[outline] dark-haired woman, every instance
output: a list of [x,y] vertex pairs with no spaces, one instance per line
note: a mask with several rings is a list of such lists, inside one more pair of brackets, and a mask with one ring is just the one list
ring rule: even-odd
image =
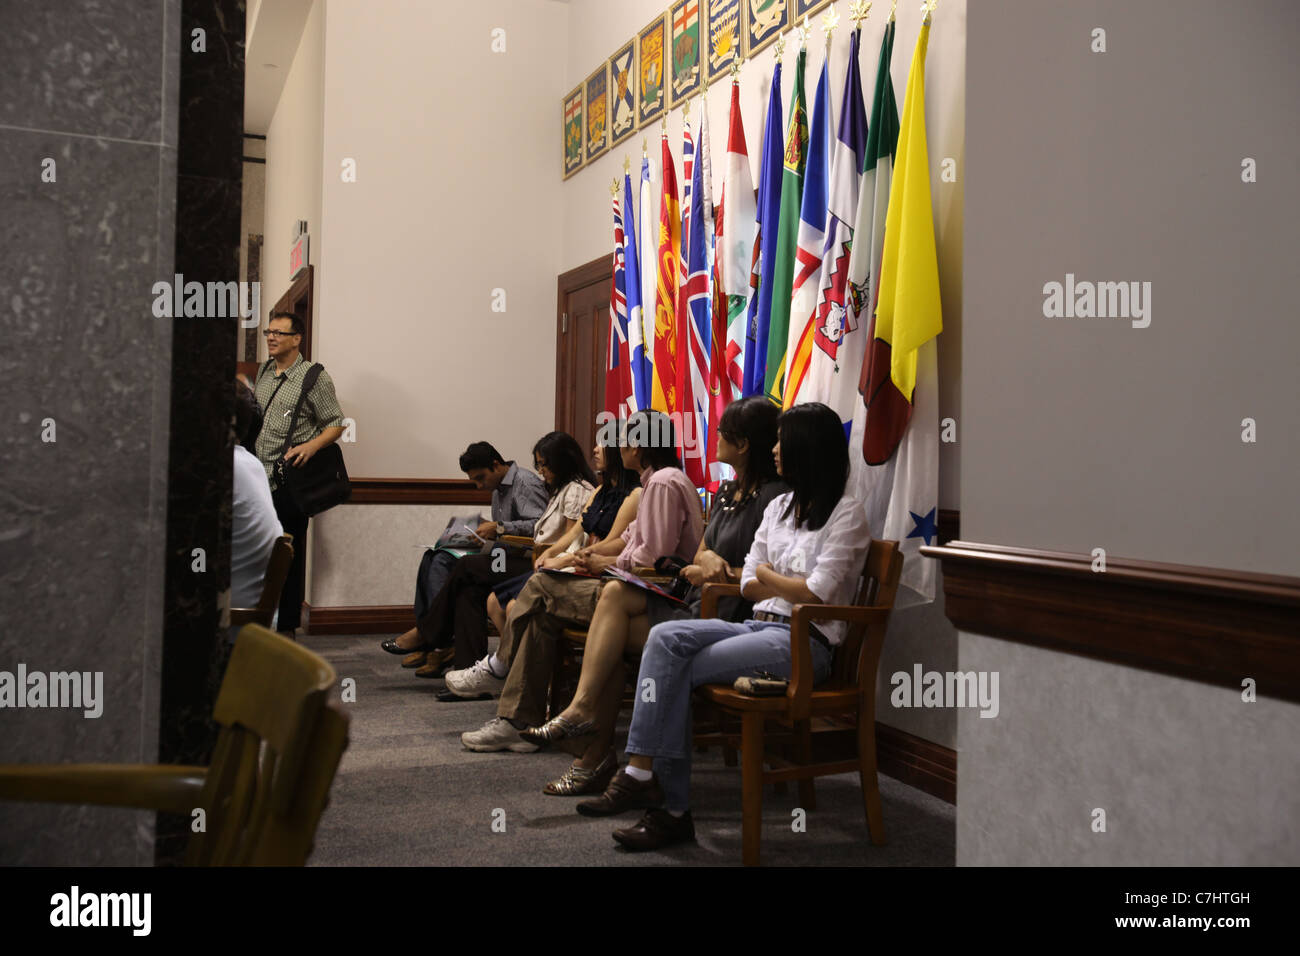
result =
[[[870,541],[863,505],[844,492],[849,470],[847,445],[838,415],[822,403],[796,405],[782,415],[776,465],[792,490],[770,502],[745,561],[741,579],[742,595],[756,602],[753,619],[740,623],[712,620],[667,622],[652,628],[641,661],[637,685],[656,689],[652,704],[637,696],[628,737],[629,766],[617,774],[601,797],[584,805],[586,813],[601,815],[649,807],[637,825],[613,832],[616,841],[632,850],[654,849],[695,838],[689,810],[689,781],[691,750],[691,696],[695,686],[727,682],[762,671],[788,678],[791,668],[790,612],[794,604],[842,604],[852,602]],[[812,628],[809,641],[814,683],[830,675],[833,647],[843,639],[844,623],[827,621]]]
[[476,752],[532,752],[538,746],[522,739],[518,730],[543,723],[557,640],[564,626],[587,627],[592,620],[602,581],[593,578],[612,565],[629,571],[638,566],[650,565],[666,554],[687,562],[697,552],[703,529],[702,509],[696,489],[681,470],[671,420],[661,412],[643,409],[628,417],[620,448],[625,465],[639,469],[643,491],[636,518],[619,538],[611,537],[578,553],[574,568],[590,577],[578,577],[561,574],[538,574],[529,579],[506,623],[513,653],[507,677],[485,687],[486,692],[501,691],[497,715],[477,730],[462,734],[462,744]]
[[[601,592],[585,642],[581,676],[573,699],[563,712],[541,727],[521,731],[523,739],[540,744],[594,732],[595,737],[580,758],[558,779],[546,785],[545,792],[554,795],[601,794],[619,766],[611,745],[624,685],[623,654],[641,649],[652,626],[665,621],[699,617],[700,587],[707,582],[738,583],[744,561],[769,502],[788,489],[778,478],[774,456],[780,410],[762,396],[754,396],[729,404],[719,422],[716,458],[736,470],[736,479],[721,484],[713,500],[704,536],[691,564],[680,572],[693,586],[684,608],[626,583],[607,582]],[[745,620],[751,607],[742,599],[727,599],[719,610],[724,620]]]
[[[455,645],[455,666],[467,668],[485,655],[487,648],[486,600],[494,585],[525,573],[531,568],[531,558],[519,550],[495,544],[481,553],[467,556],[456,563],[450,577],[426,615],[417,622],[420,644],[426,649],[437,650]],[[545,482],[550,495],[547,507],[535,527],[535,543],[546,545],[562,536],[580,517],[582,504],[593,490],[595,477],[578,442],[566,432],[551,432],[539,439],[533,450],[535,468]],[[427,676],[436,664],[417,671],[417,676]]]
[[[578,550],[611,537],[619,537],[634,518],[641,491],[636,471],[625,466],[617,444],[601,445],[594,446],[593,459],[600,483],[584,504],[580,520],[570,523],[568,530],[548,547],[535,549],[533,569],[560,569],[573,565]],[[447,690],[465,698],[477,698],[495,677],[498,681],[509,670],[510,642],[505,640],[496,653],[485,656],[468,669],[450,671],[446,675]],[[495,585],[487,601],[487,613],[502,637],[507,634],[506,621],[515,599],[534,572],[530,571]]]

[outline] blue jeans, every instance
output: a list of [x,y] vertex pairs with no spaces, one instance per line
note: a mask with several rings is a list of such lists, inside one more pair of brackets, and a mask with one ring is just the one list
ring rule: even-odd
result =
[[[738,623],[711,619],[664,622],[652,628],[642,655],[626,752],[655,758],[654,768],[665,791],[667,809],[677,814],[689,809],[689,785],[692,745],[691,701],[693,688],[710,683],[732,684],[737,677],[752,676],[759,670],[788,678],[791,672],[790,629],[786,624],[750,620]],[[810,641],[815,684],[825,680],[831,671],[831,652],[817,640]],[[645,700],[652,687],[653,701]]]

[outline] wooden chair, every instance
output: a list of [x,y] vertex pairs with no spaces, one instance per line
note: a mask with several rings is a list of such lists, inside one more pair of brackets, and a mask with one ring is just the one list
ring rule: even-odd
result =
[[503,535],[496,539],[501,543],[519,548],[526,551],[533,551],[535,546],[533,538],[528,536],[508,535]]
[[281,592],[293,559],[292,534],[284,533],[275,541],[264,576],[263,587],[257,606],[253,608],[230,608],[230,625],[235,628],[248,624],[256,624],[270,628],[280,602]]
[[346,748],[349,718],[328,697],[337,679],[334,669],[319,656],[259,625],[247,625],[239,633],[214,709],[214,718],[221,728],[210,766],[78,764],[0,766],[0,799],[127,807],[179,813],[194,820],[197,808],[204,811],[206,829],[191,836],[185,859],[186,865],[303,865],[309,855],[341,755]]
[[[904,560],[896,541],[871,542],[853,605],[794,605],[791,623],[792,673],[786,696],[763,698],[742,695],[730,685],[714,684],[699,686],[697,696],[715,707],[723,715],[739,718],[742,773],[743,864],[759,865],[763,784],[798,780],[801,805],[806,811],[815,808],[814,776],[859,771],[869,835],[876,846],[884,843],[884,830],[878,783],[874,728],[876,672]],[[811,763],[811,719],[852,712],[857,714],[857,759]],[[849,625],[843,642],[834,650],[831,678],[814,688],[808,627],[812,622],[825,620],[845,621]],[[793,728],[794,760],[766,753],[765,727],[768,720],[777,720]],[[708,584],[703,590],[701,618],[714,617],[720,596],[740,593],[738,585]],[[695,742],[735,742],[734,735],[720,734],[697,737]],[[765,759],[775,767],[765,771]]]

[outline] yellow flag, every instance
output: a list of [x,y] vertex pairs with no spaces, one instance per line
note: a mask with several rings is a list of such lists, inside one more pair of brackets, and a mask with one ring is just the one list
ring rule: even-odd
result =
[[897,391],[910,403],[916,383],[917,349],[942,331],[942,322],[925,124],[924,71],[930,24],[922,24],[908,78],[885,231],[874,335],[891,346],[890,377]]

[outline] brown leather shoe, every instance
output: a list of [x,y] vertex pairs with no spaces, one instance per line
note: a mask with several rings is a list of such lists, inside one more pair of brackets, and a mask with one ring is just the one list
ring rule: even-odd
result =
[[401,667],[405,669],[418,668],[424,665],[427,659],[427,652],[420,650],[412,653],[403,658],[401,662]]
[[679,817],[674,817],[664,809],[648,809],[640,821],[635,826],[614,831],[613,836],[618,843],[632,851],[648,851],[695,840],[695,832],[690,812],[686,811]]
[[603,794],[595,799],[578,803],[576,808],[580,814],[588,816],[605,816],[618,814],[631,809],[641,809],[658,806],[664,802],[664,794],[655,775],[648,781],[642,782],[630,776],[625,769],[620,769],[610,782]]
[[451,667],[455,652],[454,647],[437,648],[426,653],[426,662],[415,671],[415,676],[422,678],[435,678],[443,676]]

